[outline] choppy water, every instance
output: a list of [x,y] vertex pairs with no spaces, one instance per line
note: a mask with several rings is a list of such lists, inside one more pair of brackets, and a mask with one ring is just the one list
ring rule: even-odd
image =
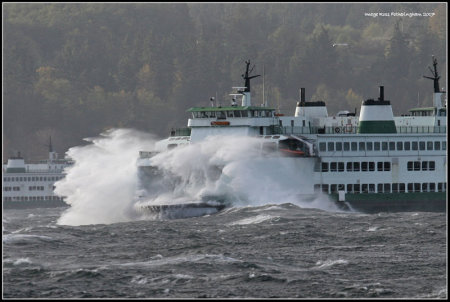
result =
[[4,210],[3,215],[3,298],[176,298],[389,298],[447,298],[447,214],[417,212],[368,214],[328,212],[316,209],[305,209],[289,203],[282,204],[232,208],[215,215],[175,220],[142,220],[118,223],[77,226],[57,225],[57,221],[63,209]]

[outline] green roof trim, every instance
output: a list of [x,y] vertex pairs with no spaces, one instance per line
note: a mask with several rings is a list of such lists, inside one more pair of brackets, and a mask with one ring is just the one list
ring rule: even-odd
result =
[[234,107],[231,106],[227,107],[193,107],[188,109],[187,112],[208,112],[229,111],[243,111],[256,110],[263,111],[267,110],[271,111],[275,111],[275,109],[273,108],[266,107],[246,106],[238,106]]
[[409,110],[410,112],[421,111],[434,111],[435,109],[435,107],[426,107],[422,108],[413,108]]

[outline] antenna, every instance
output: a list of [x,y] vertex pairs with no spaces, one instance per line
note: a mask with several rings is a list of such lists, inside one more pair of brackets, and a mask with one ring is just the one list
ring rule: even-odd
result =
[[437,66],[437,59],[436,59],[433,54],[432,58],[434,70],[430,69],[432,68],[428,66],[428,67],[431,72],[433,76],[433,77],[424,76],[422,77],[427,78],[433,80],[434,84],[434,91],[435,93],[439,93],[440,91],[439,86],[439,82],[440,76],[438,75]]
[[263,106],[267,107],[267,105],[265,103],[265,64],[263,64]]

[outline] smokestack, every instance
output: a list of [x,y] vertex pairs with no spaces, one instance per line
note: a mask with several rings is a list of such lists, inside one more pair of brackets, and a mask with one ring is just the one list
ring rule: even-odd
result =
[[305,101],[305,88],[301,88],[301,102],[304,103]]
[[380,101],[384,101],[384,86],[379,86],[379,93],[380,95],[378,100]]

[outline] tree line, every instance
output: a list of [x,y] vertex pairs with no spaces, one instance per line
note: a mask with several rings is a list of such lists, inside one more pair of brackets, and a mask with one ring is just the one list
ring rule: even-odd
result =
[[[188,107],[208,106],[210,96],[217,96],[224,105],[230,101],[231,86],[241,86],[245,60],[251,59],[257,74],[265,73],[265,97],[270,106],[286,114],[293,114],[300,87],[306,87],[308,100],[325,100],[330,113],[359,108],[362,100],[378,96],[378,86],[383,85],[396,114],[406,113],[410,107],[431,106],[432,82],[422,78],[431,62],[431,54],[438,58],[442,87],[446,81],[446,5],[437,3],[354,3],[350,4],[290,3],[10,3],[3,5],[3,153],[4,161],[19,150],[30,160],[44,157],[49,135],[60,153],[71,147],[82,144],[82,138],[95,136],[110,128],[133,128],[166,137],[171,128],[186,126]],[[429,17],[366,17],[367,12],[411,12],[430,13]],[[252,81],[253,103],[262,102],[262,79]]]

